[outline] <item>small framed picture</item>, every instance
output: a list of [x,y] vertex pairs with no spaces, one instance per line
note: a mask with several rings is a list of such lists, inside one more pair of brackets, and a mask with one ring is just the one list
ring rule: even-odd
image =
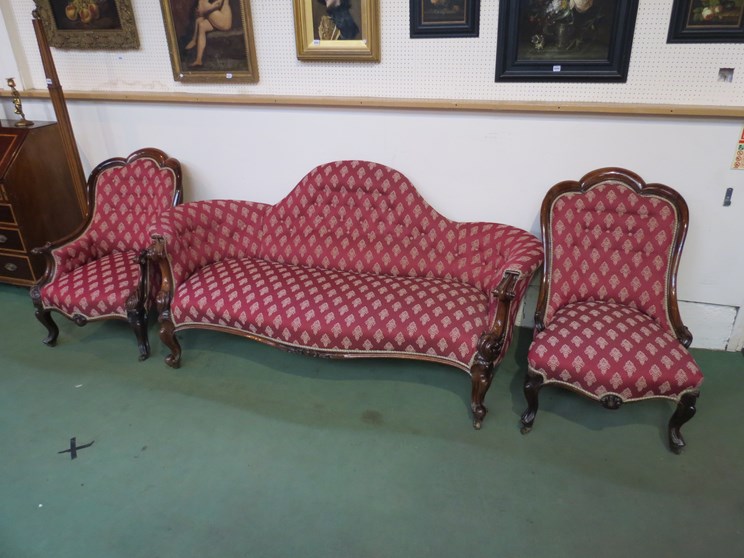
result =
[[258,82],[258,73],[249,0],[160,0],[169,48],[174,80],[184,82]]
[[674,0],[667,42],[672,43],[724,43],[739,43],[744,42],[744,0]]
[[497,46],[496,81],[592,81],[625,82],[627,78],[638,0],[500,0]]
[[371,61],[376,62],[380,60],[379,0],[293,0],[294,10],[296,46],[298,59],[304,60]]
[[479,31],[480,0],[410,0],[410,38],[429,38],[438,37],[442,38],[459,37],[478,37]]
[[63,49],[105,50],[109,49],[122,50],[139,48],[139,41],[130,0],[34,0],[45,29],[50,46]]

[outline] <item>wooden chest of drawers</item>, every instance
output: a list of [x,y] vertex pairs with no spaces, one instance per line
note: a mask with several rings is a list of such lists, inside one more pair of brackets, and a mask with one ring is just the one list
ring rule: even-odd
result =
[[29,128],[16,128],[11,121],[0,120],[0,282],[31,286],[42,276],[45,266],[43,259],[30,254],[31,249],[58,240],[74,231],[82,222],[86,209],[84,192],[76,192],[64,153],[57,123],[39,122]]

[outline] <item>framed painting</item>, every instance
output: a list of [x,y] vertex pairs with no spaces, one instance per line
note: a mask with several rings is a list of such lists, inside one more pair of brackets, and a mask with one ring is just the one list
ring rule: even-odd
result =
[[379,0],[293,0],[297,54],[298,60],[380,61]]
[[34,0],[45,29],[50,46],[65,49],[103,50],[110,49],[122,50],[139,48],[139,41],[130,0]]
[[480,0],[410,0],[410,38],[426,38],[439,37],[443,38],[456,37],[478,37],[479,31]]
[[183,82],[233,82],[254,83],[258,81],[258,72],[249,0],[161,0],[161,4],[174,79]]
[[674,0],[667,42],[672,43],[739,43],[744,42],[744,0]]
[[501,0],[500,5],[497,46],[496,81],[592,81],[625,82],[627,78],[638,0]]

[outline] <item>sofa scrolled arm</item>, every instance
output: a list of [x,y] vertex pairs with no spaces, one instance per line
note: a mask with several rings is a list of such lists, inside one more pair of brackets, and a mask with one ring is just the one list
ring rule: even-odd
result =
[[150,236],[153,241],[152,254],[161,264],[161,268],[168,263],[174,289],[193,274],[196,270],[229,257],[234,258],[255,257],[258,253],[262,220],[265,204],[236,200],[207,200],[186,203],[164,212],[149,229]]

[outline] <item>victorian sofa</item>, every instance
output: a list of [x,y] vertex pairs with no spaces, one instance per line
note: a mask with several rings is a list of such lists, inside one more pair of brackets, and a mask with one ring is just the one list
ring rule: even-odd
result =
[[174,333],[193,327],[228,332],[302,354],[335,358],[388,357],[432,361],[460,368],[472,376],[471,406],[475,428],[479,428],[487,411],[483,401],[497,367],[510,344],[515,316],[534,271],[543,263],[542,243],[530,233],[508,225],[492,223],[460,223],[448,220],[428,205],[401,172],[373,162],[338,161],[316,167],[282,200],[274,205],[234,200],[212,200],[187,203],[164,212],[150,229],[152,241],[148,257],[159,266],[163,282],[157,297],[161,341],[171,350],[165,362],[172,367],[180,366],[182,349]]

